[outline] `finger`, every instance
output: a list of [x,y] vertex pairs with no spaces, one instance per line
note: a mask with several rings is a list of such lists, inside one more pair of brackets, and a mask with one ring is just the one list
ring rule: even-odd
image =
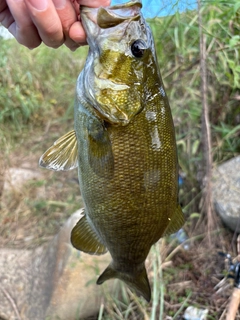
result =
[[64,43],[64,35],[61,22],[53,3],[51,0],[24,0],[27,7],[32,20],[38,31],[39,35],[42,40],[46,45],[54,48],[58,47]]
[[69,31],[69,35],[70,37],[74,42],[80,44],[78,45],[83,45],[87,44],[86,39],[86,35],[84,30],[80,22],[78,21],[71,26],[71,27]]
[[7,7],[6,1],[4,0],[2,0],[0,3],[0,13],[6,9]]
[[[70,30],[69,33],[70,36],[74,41],[83,45],[87,44],[86,39],[86,34],[80,22],[77,22],[72,25]],[[106,6],[110,5],[110,0],[92,0],[91,2],[88,0],[76,0],[75,5],[77,3],[81,5],[84,5],[93,7]]]
[[65,41],[64,44],[72,50],[76,50],[75,49],[80,46],[74,40],[70,38],[69,33],[71,26],[78,20],[77,15],[77,13],[70,0],[53,0],[54,5],[62,25],[63,32],[65,37]]
[[14,19],[10,11],[6,5],[5,9],[2,5],[2,11],[0,7],[0,22],[4,27],[8,29],[10,25],[14,22]]
[[0,20],[5,27],[10,31],[20,44],[22,44],[30,48],[34,48],[40,45],[41,40],[38,34],[37,30],[33,24],[23,0],[13,1],[15,0],[8,0],[7,5],[8,3],[8,7],[0,14],[4,14],[3,21],[1,16]]
[[96,7],[96,8],[101,6],[106,7],[104,6],[109,6],[110,4],[110,0],[91,0],[91,2],[88,0],[77,0],[77,1],[80,5],[84,5],[90,7]]
[[79,17],[80,10],[80,6],[77,0],[72,0],[72,4],[75,10],[75,11]]

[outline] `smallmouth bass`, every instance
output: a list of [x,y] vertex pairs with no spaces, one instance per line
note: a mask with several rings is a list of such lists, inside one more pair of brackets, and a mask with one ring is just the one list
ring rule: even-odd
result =
[[175,136],[173,122],[167,96],[165,92],[156,57],[152,33],[141,13],[141,2],[132,1],[125,4],[98,8],[81,7],[81,19],[85,29],[89,46],[89,51],[85,66],[80,74],[77,82],[74,117],[75,129],[58,140],[43,155],[40,160],[40,166],[57,171],[78,168],[80,188],[85,207],[84,216],[72,230],[71,239],[73,246],[86,253],[100,255],[109,251],[113,260],[97,280],[98,285],[111,278],[119,278],[149,302],[151,298],[151,291],[145,267],[145,260],[152,245],[163,236],[177,231],[184,222],[182,211],[178,203],[178,166]]

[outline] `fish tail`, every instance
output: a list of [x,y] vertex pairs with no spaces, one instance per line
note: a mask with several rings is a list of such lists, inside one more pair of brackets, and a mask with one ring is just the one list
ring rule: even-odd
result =
[[122,272],[115,269],[113,263],[110,263],[109,265],[99,277],[97,281],[98,286],[107,280],[114,278],[117,278],[123,281],[133,289],[138,295],[143,296],[146,300],[146,301],[150,302],[151,298],[151,289],[148,278],[146,270],[146,269],[143,263],[140,271],[139,268],[137,273],[130,273],[132,274]]

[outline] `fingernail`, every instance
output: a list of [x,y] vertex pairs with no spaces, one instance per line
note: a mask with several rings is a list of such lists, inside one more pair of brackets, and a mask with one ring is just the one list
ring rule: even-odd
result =
[[32,6],[33,7],[37,10],[42,11],[46,10],[48,6],[48,1],[46,0],[28,0],[28,1]]
[[63,9],[66,5],[66,0],[53,0],[54,5],[56,9]]

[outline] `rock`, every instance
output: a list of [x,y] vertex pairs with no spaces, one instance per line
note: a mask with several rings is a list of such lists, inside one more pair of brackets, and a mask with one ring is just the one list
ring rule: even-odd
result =
[[207,318],[208,313],[208,309],[199,309],[195,307],[191,306],[188,306],[186,310],[183,317],[186,320],[206,320]]
[[30,180],[37,179],[43,179],[43,178],[42,174],[38,171],[30,169],[22,168],[14,168],[14,167],[7,170],[6,170],[3,188],[3,193],[6,192],[10,191],[13,189],[17,190],[22,188],[23,184]]
[[0,318],[10,320],[14,320],[18,319],[16,312],[18,312],[22,320],[26,319],[24,316],[28,307],[29,281],[30,280],[29,273],[31,266],[31,252],[26,250],[1,249],[0,252],[0,302]]
[[224,223],[231,229],[236,232],[240,233],[240,155],[230,160],[219,166],[214,170],[213,177],[213,201],[216,211],[219,215]]
[[72,320],[81,319],[95,315],[98,313],[103,295],[103,289],[107,290],[107,292],[111,292],[113,288],[114,282],[107,283],[104,287],[96,285],[98,270],[104,270],[110,262],[111,258],[109,253],[102,256],[95,256],[83,253],[73,248],[69,240],[70,238],[70,233],[73,227],[80,218],[79,212],[77,212],[67,223],[65,227],[60,231],[58,238],[58,247],[56,259],[56,266],[54,272],[54,288],[52,292],[52,297],[47,312],[47,318],[53,320]]
[[108,254],[101,256],[91,256],[83,253],[73,248],[70,242],[70,233],[72,228],[82,215],[82,210],[79,210],[70,217],[54,239],[50,243],[35,250],[24,250],[0,249],[0,318],[11,320],[19,319],[24,320],[43,320],[48,319],[55,320],[61,320],[66,319],[71,320],[82,319],[97,314],[100,306],[103,295],[103,288],[109,292],[113,291],[113,286],[116,282],[110,281],[100,287],[96,285],[98,270],[104,270],[110,261],[110,255]]

